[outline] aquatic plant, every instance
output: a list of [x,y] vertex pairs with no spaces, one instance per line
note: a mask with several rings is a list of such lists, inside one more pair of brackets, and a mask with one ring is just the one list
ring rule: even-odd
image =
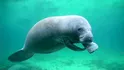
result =
[[9,68],[7,69],[10,70],[47,70],[42,68],[42,67],[34,65],[35,64],[25,63],[26,62],[22,63],[16,64],[12,66]]
[[89,63],[91,70],[94,66],[98,69],[100,69],[105,67],[105,65],[106,65],[104,60],[91,60],[91,62]]
[[124,70],[124,65],[124,61],[122,61],[123,63],[122,63],[119,61],[109,62],[109,63],[103,60],[91,60],[91,61],[88,65],[87,63],[87,67],[89,64],[89,66],[91,69],[92,70],[94,67],[99,70],[99,69],[102,70],[100,69],[111,70]]
[[74,62],[74,61],[69,59],[65,61],[59,61],[63,64],[65,65],[63,66],[70,66],[75,63]]
[[0,64],[0,70],[7,70],[12,66],[15,64],[9,63],[2,63],[4,64]]
[[42,68],[41,66],[34,64],[36,63],[31,63],[27,61],[25,62],[15,63],[11,63],[9,62],[5,64],[1,64],[0,66],[0,70],[48,70],[46,68]]
[[15,65],[8,69],[9,70],[44,70],[40,67],[39,67],[31,65],[25,65],[27,66],[19,64],[18,64],[16,65]]
[[113,63],[106,64],[106,65],[105,69],[108,70],[124,70],[124,63],[116,62],[111,62]]

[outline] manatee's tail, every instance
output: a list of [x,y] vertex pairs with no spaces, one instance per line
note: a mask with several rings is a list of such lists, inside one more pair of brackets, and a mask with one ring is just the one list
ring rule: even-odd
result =
[[28,59],[32,57],[34,54],[35,53],[31,52],[30,53],[23,50],[20,50],[14,53],[10,56],[9,55],[8,60],[10,60],[12,62],[20,62]]

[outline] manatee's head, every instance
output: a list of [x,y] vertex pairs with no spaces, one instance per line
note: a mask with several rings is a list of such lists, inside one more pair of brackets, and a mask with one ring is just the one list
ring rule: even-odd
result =
[[76,26],[77,33],[79,37],[79,40],[84,46],[88,51],[90,53],[94,52],[98,47],[97,44],[96,45],[93,41],[93,36],[91,27],[87,20],[84,18],[83,19],[80,23],[81,24],[78,24],[77,28]]

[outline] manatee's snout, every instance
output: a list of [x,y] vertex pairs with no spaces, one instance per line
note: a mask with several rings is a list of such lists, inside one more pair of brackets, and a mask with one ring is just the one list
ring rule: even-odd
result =
[[80,39],[81,43],[82,43],[89,53],[92,53],[98,49],[98,45],[97,44],[93,42],[93,36],[91,32],[87,32],[87,33],[83,35],[84,34],[80,35]]
[[84,34],[80,35],[80,41],[84,44],[93,42],[93,36],[91,32],[90,31]]
[[88,37],[84,37],[84,41],[82,42],[86,43],[89,43],[93,41],[93,37],[86,36]]

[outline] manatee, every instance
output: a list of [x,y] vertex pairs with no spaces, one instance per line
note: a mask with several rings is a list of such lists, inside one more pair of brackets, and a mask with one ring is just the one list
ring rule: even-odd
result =
[[[35,53],[46,54],[52,53],[57,51],[61,50],[61,49],[66,47],[74,51],[81,51],[88,50],[89,53],[93,53],[94,51],[98,49],[98,45],[94,42],[93,41],[93,36],[91,27],[88,21],[84,17],[77,15],[66,15],[62,16],[53,16],[45,18],[37,22],[29,31],[26,37],[23,48],[9,56],[8,59],[9,60],[12,62],[19,62],[24,61],[32,57]],[[81,48],[75,45],[75,43],[81,43],[83,48]]]

